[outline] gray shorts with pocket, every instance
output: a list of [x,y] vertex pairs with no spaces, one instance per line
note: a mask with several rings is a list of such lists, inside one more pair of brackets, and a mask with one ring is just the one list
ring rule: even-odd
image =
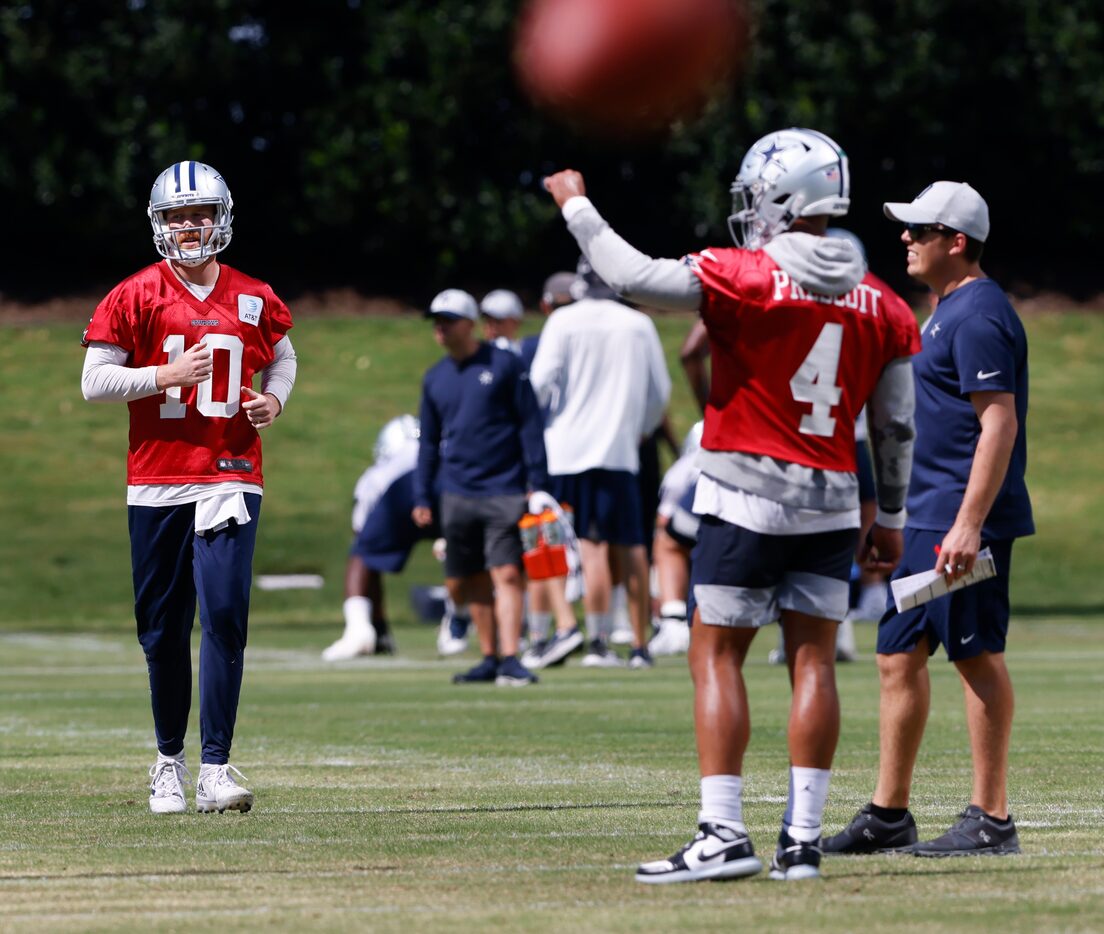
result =
[[518,523],[527,508],[526,494],[513,494],[482,497],[470,497],[444,491],[440,500],[440,524],[446,543],[445,575],[453,578],[468,577],[488,569],[508,565],[520,566],[522,562],[522,550]]

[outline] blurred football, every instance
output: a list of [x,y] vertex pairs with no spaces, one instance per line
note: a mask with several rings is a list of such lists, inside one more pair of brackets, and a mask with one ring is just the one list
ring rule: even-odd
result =
[[655,131],[676,120],[694,118],[713,95],[726,84],[742,61],[747,29],[744,0],[530,0],[519,19],[513,59],[521,86],[535,103],[574,123],[609,132]]

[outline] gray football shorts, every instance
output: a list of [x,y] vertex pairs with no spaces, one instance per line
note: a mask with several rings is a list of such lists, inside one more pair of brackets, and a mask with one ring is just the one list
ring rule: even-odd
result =
[[522,550],[518,523],[527,508],[526,494],[514,494],[480,497],[471,497],[443,491],[440,502],[441,529],[446,542],[445,575],[451,578],[468,577],[494,567],[522,564]]

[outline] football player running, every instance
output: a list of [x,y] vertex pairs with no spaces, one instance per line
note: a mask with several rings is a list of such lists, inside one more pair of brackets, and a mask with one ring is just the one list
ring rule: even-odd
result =
[[[251,809],[254,795],[232,776],[245,777],[228,763],[241,688],[254,548],[262,496],[261,431],[281,413],[294,383],[297,361],[287,333],[293,325],[289,310],[268,285],[219,262],[218,255],[231,243],[233,202],[224,178],[209,165],[187,160],[168,167],[155,180],[147,209],[156,249],[164,259],[121,281],[97,307],[82,340],[87,349],[81,383],[87,401],[127,402],[130,413],[127,496],[137,634],[147,662],[158,755],[151,769],[150,809],[154,814],[185,812],[184,784],[191,776],[185,764],[184,743],[192,695],[190,639],[198,597],[202,633],[199,657],[201,765],[196,787],[196,808],[202,812]],[[261,373],[261,392],[252,389],[256,374]]]
[[602,278],[625,297],[653,307],[699,311],[709,335],[713,362],[694,509],[702,518],[692,563],[688,608],[691,622],[690,666],[695,688],[695,717],[702,795],[698,834],[672,857],[640,865],[635,878],[648,884],[750,876],[760,869],[742,814],[743,758],[751,729],[742,665],[758,627],[781,617],[793,693],[789,721],[790,791],[770,875],[777,880],[795,880],[819,876],[821,821],[839,729],[839,706],[834,673],[836,629],[847,610],[849,573],[860,524],[853,424],[863,404],[870,401],[877,468],[879,512],[870,536],[877,563],[890,568],[901,555],[905,497],[911,464],[914,397],[909,357],[919,349],[919,334],[910,308],[879,279],[866,271],[852,243],[824,237],[830,218],[845,214],[849,206],[849,162],[840,147],[822,132],[793,128],[771,133],[750,147],[732,187],[735,210],[728,223],[739,248],[709,248],[680,259],[650,259],[615,234],[587,197],[583,176],[569,169],[550,176],[545,182],[581,248]]

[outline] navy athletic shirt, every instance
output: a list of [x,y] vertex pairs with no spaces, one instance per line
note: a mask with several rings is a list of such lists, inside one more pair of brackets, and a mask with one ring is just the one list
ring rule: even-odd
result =
[[439,491],[477,497],[522,493],[546,487],[547,473],[543,439],[543,424],[533,392],[517,355],[482,341],[475,354],[460,362],[447,355],[427,371],[424,379],[420,415],[420,443],[415,484],[416,505],[429,507],[436,478],[439,482]]
[[934,531],[947,530],[953,525],[965,492],[981,428],[968,394],[980,391],[1001,391],[1014,393],[1018,430],[1007,474],[984,525],[982,539],[1010,539],[1034,533],[1031,505],[1025,481],[1028,392],[1027,339],[1021,322],[998,284],[989,279],[980,279],[958,288],[942,299],[922,331],[922,351],[912,358],[915,378],[917,441],[907,503],[909,527]]

